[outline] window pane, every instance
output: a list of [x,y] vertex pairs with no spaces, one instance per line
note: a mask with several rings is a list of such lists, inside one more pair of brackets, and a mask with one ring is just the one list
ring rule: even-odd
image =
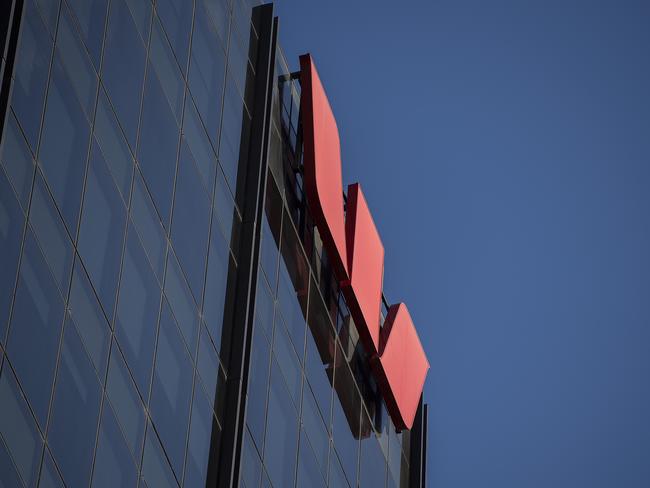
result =
[[0,432],[4,441],[16,464],[17,469],[24,480],[31,486],[35,484],[42,450],[42,440],[37,430],[36,425],[21,394],[9,365],[5,362],[0,379],[0,405],[2,405],[2,415],[0,415]]
[[214,184],[214,177],[217,166],[217,159],[202,122],[199,117],[197,110],[191,97],[187,97],[186,101],[183,131],[184,137],[186,141],[203,180],[203,184],[210,195]]
[[225,302],[229,267],[234,265],[230,255],[228,246],[220,232],[216,227],[213,220],[212,233],[212,237],[210,243],[204,302],[204,315],[209,331],[218,350],[220,351],[223,320],[224,318]]
[[361,440],[360,471],[359,480],[362,487],[369,487],[373,488],[377,486],[384,486],[386,478],[386,461],[375,433],[371,432],[369,436]]
[[[291,402],[289,394],[276,362],[272,361],[272,367],[269,393],[268,418],[266,429],[265,451],[264,460],[273,486],[293,486],[298,436],[298,424],[296,411]],[[277,448],[282,445],[282,449]]]
[[3,137],[1,154],[0,158],[13,188],[17,195],[23,208],[27,210],[28,200],[32,185],[34,166],[33,159],[26,142],[19,128],[16,120],[11,110],[7,115],[6,123]]
[[2,251],[0,255],[0,342],[4,342],[10,307],[13,297],[24,223],[24,216],[3,170],[0,169],[0,247]]
[[107,364],[110,327],[102,310],[82,263],[77,259],[72,280],[69,303],[69,308],[72,318],[98,373],[102,379]]
[[21,28],[20,40],[17,50],[14,72],[15,81],[13,85],[11,104],[24,131],[32,151],[36,151],[41,118],[44,102],[46,85],[52,48],[52,41],[49,37],[45,26],[32,1],[26,1]]
[[145,64],[145,50],[133,19],[127,6],[123,0],[113,0],[111,3],[109,23],[105,42],[103,66],[103,80],[130,145],[134,149],[139,115],[140,101]]
[[281,316],[276,314],[273,349],[277,360],[296,408],[300,407],[300,396],[302,384],[302,371],[300,362],[289,338]]
[[104,27],[108,0],[68,0],[68,3],[74,12],[79,23],[85,44],[91,55],[95,66],[99,67],[99,60],[100,56],[102,39],[104,34]]
[[185,143],[182,143],[174,201],[174,211],[171,235],[172,241],[180,262],[188,277],[188,281],[196,302],[200,304],[203,290],[210,219],[210,201],[207,194],[203,190],[200,177],[194,162]]
[[212,144],[216,149],[221,116],[221,110],[225,71],[225,50],[222,43],[208,18],[203,1],[199,1],[196,6],[197,10],[195,21],[192,45],[192,54],[190,62],[189,81],[190,89]]
[[29,232],[25,246],[8,343],[7,351],[40,425],[44,428],[50,397],[63,315],[63,304],[53,278],[31,232]]
[[152,2],[147,2],[140,0],[126,0],[129,9],[134,20],[140,36],[143,42],[146,42],[149,36],[149,31],[152,15]]
[[36,180],[29,220],[55,278],[62,294],[67,292],[73,256],[72,243],[53,201],[39,173]]
[[137,385],[142,395],[146,396],[149,389],[153,359],[155,335],[161,292],[135,232],[130,228],[128,232],[127,243],[124,257],[116,324],[116,334],[121,346],[128,364],[133,372]]
[[94,132],[105,160],[108,164],[113,178],[115,181],[124,201],[128,203],[133,167],[132,157],[123,134],[120,128],[112,108],[104,90],[101,89],[99,95],[96,115]]
[[191,292],[177,261],[173,253],[170,252],[168,256],[167,273],[165,283],[165,294],[168,298],[171,309],[193,358],[195,353],[198,336],[198,329],[199,323],[198,310],[193,300]]
[[224,99],[222,129],[219,151],[219,157],[231,189],[236,187],[237,168],[238,164],[242,133],[249,128],[250,124],[250,116],[249,116],[240,93],[231,77],[227,75]]
[[[320,471],[318,463],[305,434],[304,429],[301,432],[299,456],[298,463],[297,482],[297,486],[323,487],[325,483]],[[383,485],[374,485],[373,488],[378,488]]]
[[152,397],[150,404],[152,418],[177,476],[181,480],[185,448],[187,436],[192,389],[193,371],[192,364],[179,330],[168,306],[165,302],[162,309],[153,384]]
[[139,396],[116,343],[112,347],[107,384],[108,397],[125,437],[128,446],[133,456],[139,464],[144,433],[145,421],[144,407]]
[[[84,46],[79,38],[68,9],[64,7],[61,11],[57,36],[57,53],[70,79],[87,117],[92,121],[92,114],[94,110],[97,82],[95,70],[88,56]],[[103,33],[103,19],[99,30]],[[93,2],[88,0],[85,4],[91,6]],[[106,9],[104,4],[104,15]]]
[[206,392],[210,398],[214,401],[216,395],[218,380],[220,373],[220,369],[219,358],[205,327],[201,327],[201,331],[197,361],[197,369]]
[[187,54],[189,46],[190,31],[192,24],[193,2],[188,0],[157,0],[156,7],[157,12],[160,17],[168,35],[173,48],[179,63],[184,70],[187,63]]
[[204,396],[201,388],[197,385],[195,389],[192,407],[191,421],[186,466],[184,487],[193,487],[206,486],[206,480],[208,468],[208,464],[210,461],[210,449],[218,439],[220,433],[220,429],[213,414],[213,406],[208,399]]
[[275,290],[277,281],[278,258],[279,254],[278,247],[265,214],[262,220],[262,238],[260,255],[260,262],[264,271],[264,277],[268,282],[272,290]]
[[168,487],[172,488],[178,486],[171,469],[165,458],[159,441],[154,431],[153,427],[149,425],[147,431],[147,437],[145,443],[145,447],[142,471],[142,474],[147,484],[151,488],[161,488]]
[[[169,45],[167,39],[157,18],[155,18],[152,31],[149,57],[153,67],[160,82],[164,93],[178,123],[180,123],[182,109],[184,89],[184,85],[178,65]],[[191,2],[183,1],[191,8]],[[161,3],[158,3],[158,12],[160,12]]]
[[112,318],[116,296],[116,288],[119,275],[119,269],[122,252],[126,218],[126,211],[102,154],[97,144],[93,144],[87,179],[81,225],[79,233],[79,251],[88,271],[90,277],[97,291],[107,316]]
[[303,389],[302,422],[304,428],[309,438],[310,444],[321,470],[322,474],[326,474],[328,454],[329,450],[329,437],[328,430],[319,409],[310,387],[306,384]]
[[258,487],[260,483],[261,471],[261,463],[259,455],[247,428],[244,433],[241,460],[241,482],[246,488],[251,487]]
[[65,332],[48,436],[48,443],[61,469],[66,484],[73,486],[87,486],[90,480],[93,453],[95,444],[101,394],[101,387],[92,364],[72,322],[68,321],[65,328]]
[[212,228],[220,231],[225,238],[226,242],[233,249],[237,249],[236,239],[237,229],[237,225],[241,219],[239,217],[237,213],[232,195],[225,180],[225,177],[222,171],[218,171],[214,200],[214,216]]
[[139,171],[135,171],[135,177],[133,195],[131,205],[131,217],[145,249],[146,253],[159,281],[162,283],[164,270],[166,238],[160,219]]
[[169,105],[163,93],[157,77],[154,73],[150,72],[147,79],[142,119],[141,136],[139,147],[139,160],[144,178],[165,226],[167,226],[169,221],[176,164],[179,135],[179,130]]
[[38,8],[51,36],[54,37],[56,30],[57,23],[59,11],[60,0],[35,0],[36,5],[37,4]]
[[267,393],[269,382],[270,346],[263,332],[255,325],[251,353],[251,360],[249,372],[246,421],[252,436],[258,448],[262,450],[266,411]]
[[17,471],[17,467],[15,466],[13,461],[1,436],[0,439],[0,484],[4,487],[19,487],[24,485]]
[[89,126],[70,82],[59,62],[55,61],[48,96],[47,108],[44,120],[43,139],[40,151],[40,160],[45,176],[66,224],[72,234],[76,231],[89,138]]
[[39,483],[39,488],[64,488],[65,486],[49,452],[46,447],[45,451],[45,455]]
[[109,402],[104,402],[103,411],[92,481],[93,488],[135,487],[137,483],[137,475],[134,462],[116,419],[112,408]]
[[329,474],[328,481],[329,487],[334,488],[349,488],[350,486],[343,471],[343,469],[336,451],[332,450],[332,453],[330,457],[329,468]]

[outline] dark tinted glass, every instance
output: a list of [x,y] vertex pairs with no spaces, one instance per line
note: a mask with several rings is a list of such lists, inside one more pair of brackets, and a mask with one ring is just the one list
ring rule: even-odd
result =
[[147,434],[145,444],[142,471],[142,475],[148,487],[165,488],[174,488],[178,486],[173,473],[166,459],[159,441],[153,428],[149,423],[147,430]]
[[184,137],[195,161],[202,178],[203,184],[210,195],[214,184],[214,177],[217,166],[216,156],[193,101],[189,96],[186,101],[183,131]]
[[0,485],[8,487],[17,487],[22,486],[22,481],[19,475],[4,441],[0,437]]
[[165,283],[165,293],[169,301],[169,304],[182,333],[183,337],[192,356],[194,358],[198,336],[198,328],[199,324],[198,311],[193,300],[192,294],[186,281],[182,271],[173,253],[170,252],[168,256],[167,273]]
[[75,14],[82,33],[85,44],[90,53],[95,66],[99,66],[99,61],[108,1],[106,0],[69,0],[68,3]]
[[0,221],[0,247],[2,251],[0,255],[0,341],[4,342],[7,323],[9,316],[9,312],[14,290],[22,237],[22,231],[24,224],[24,216],[3,170],[0,170],[0,213],[4,216]]
[[258,449],[262,450],[263,442],[264,428],[266,416],[266,407],[269,376],[270,354],[270,346],[265,335],[256,324],[252,345],[248,387],[247,414],[246,413],[247,422],[251,435]]
[[98,102],[95,121],[94,133],[102,153],[124,201],[128,203],[131,181],[131,176],[133,172],[132,157],[125,139],[106,94],[102,88],[99,94]]
[[144,407],[129,372],[116,343],[114,343],[111,354],[107,384],[108,398],[123,432],[127,444],[134,458],[139,464],[145,425],[145,418]]
[[338,454],[333,449],[329,461],[329,469],[328,484],[330,488],[348,488],[351,486],[347,479],[345,475]]
[[105,41],[103,67],[103,80],[121,124],[126,134],[129,143],[134,149],[139,114],[140,100],[145,64],[145,50],[128,7],[123,0],[112,0],[111,5],[109,22]]
[[386,475],[386,461],[377,438],[373,431],[368,436],[361,440],[360,469],[359,478],[360,486],[372,488],[378,486],[384,486]]
[[126,220],[126,210],[108,167],[98,146],[94,143],[89,165],[79,239],[79,251],[108,317],[112,317],[115,301],[116,293]]
[[231,188],[235,188],[236,184],[237,170],[239,158],[239,151],[242,132],[248,128],[250,124],[250,117],[244,105],[241,95],[232,78],[227,76],[224,96],[222,128],[219,150],[219,158],[225,173],[227,181]]
[[[268,420],[266,430],[266,438],[264,452],[264,460],[273,486],[293,486],[294,482],[298,436],[298,423],[296,411],[292,403],[285,383],[276,362],[272,361],[272,367],[269,392],[268,411]],[[283,446],[279,450],[278,446]]]
[[0,152],[0,159],[13,188],[19,199],[23,209],[27,209],[28,200],[31,189],[33,176],[34,166],[33,159],[22,133],[12,112],[7,113],[6,123],[2,140],[2,148]]
[[55,465],[51,455],[46,447],[38,488],[66,488],[59,472]]
[[62,294],[67,293],[67,287],[73,258],[72,243],[55,205],[39,173],[36,179],[35,188],[33,194],[29,220],[32,227]]
[[295,406],[298,409],[300,405],[300,396],[302,384],[302,371],[300,361],[289,338],[286,328],[280,315],[276,315],[273,350],[285,380]]
[[272,290],[275,290],[277,281],[278,259],[279,251],[269,224],[268,219],[264,215],[262,222],[262,230],[261,255],[260,261],[264,272],[264,276]]
[[105,401],[104,404],[92,481],[93,488],[135,487],[137,481],[135,464],[118,423],[110,403]]
[[146,187],[139,171],[135,172],[133,193],[131,205],[131,217],[158,280],[162,283],[165,260],[166,239],[165,232],[154,204]]
[[213,145],[217,148],[218,134],[221,116],[221,103],[224,83],[225,69],[225,49],[207,15],[203,1],[198,1],[193,37],[189,76],[189,86],[199,112]]
[[213,229],[218,229],[223,235],[227,243],[229,243],[232,249],[237,249],[236,237],[238,224],[241,219],[236,209],[232,194],[226,182],[223,172],[220,169],[217,173],[217,179],[214,200],[214,214]]
[[[179,124],[181,119],[184,89],[184,83],[182,79],[178,64],[157,17],[154,22],[151,36],[150,53],[151,64],[157,75],[161,83],[162,88],[177,121]],[[160,15],[160,8],[162,4],[158,3],[158,12]],[[183,3],[191,6],[191,2],[185,1]]]
[[168,306],[165,302],[162,308],[153,383],[152,398],[150,404],[153,421],[163,443],[177,477],[181,479],[188,428],[193,376],[192,364],[179,330]]
[[116,323],[116,334],[128,364],[133,372],[138,387],[142,395],[146,395],[149,389],[153,359],[155,335],[161,293],[157,282],[144,253],[136,234],[131,227],[128,232],[127,243],[124,256]]
[[68,321],[66,325],[54,399],[50,426],[48,434],[48,442],[53,455],[61,469],[66,484],[73,486],[87,486],[90,480],[101,394],[101,387],[92,364],[72,322]]
[[[88,118],[92,120],[92,115],[94,110],[97,84],[97,78],[94,67],[82,42],[78,35],[69,10],[65,6],[61,11],[57,36],[57,55],[70,79],[79,100]],[[99,31],[103,32],[103,20]],[[89,5],[94,2],[83,2]]]
[[241,482],[240,486],[251,487],[258,487],[260,483],[261,471],[262,470],[260,457],[248,430],[245,430],[242,446],[241,463]]
[[52,48],[52,42],[47,33],[46,27],[37,11],[33,1],[29,0],[25,3],[20,39],[15,59],[14,76],[15,80],[12,90],[12,106],[21,125],[31,148],[35,153],[37,146],[41,115],[43,110],[48,72]]
[[199,173],[187,145],[182,143],[174,201],[174,212],[171,236],[173,244],[182,266],[188,277],[189,284],[196,301],[200,304],[203,290],[210,219],[210,201],[208,195],[204,192]]
[[229,267],[232,262],[228,246],[217,227],[213,215],[212,233],[209,249],[208,263],[204,304],[204,315],[209,331],[218,350],[220,348],[225,302],[228,273]]
[[31,232],[29,231],[25,245],[8,342],[8,354],[16,371],[17,375],[40,424],[44,428],[53,379],[63,315],[63,303],[53,278]]
[[[318,463],[303,429],[301,433],[299,455],[297,473],[297,486],[314,487],[314,488],[321,487],[325,485]],[[381,485],[376,485],[373,488],[381,487]]]
[[220,372],[219,358],[212,342],[206,328],[202,325],[197,358],[197,367],[200,378],[207,395],[213,400],[215,396],[217,388],[217,382]]
[[206,486],[206,477],[208,469],[208,464],[210,460],[210,450],[212,439],[217,439],[219,435],[219,426],[213,415],[212,403],[204,396],[201,388],[197,386],[194,392],[194,398],[192,406],[191,421],[185,473],[185,481],[184,486],[191,487],[198,486]]
[[108,358],[110,328],[103,311],[81,262],[77,260],[72,280],[69,303],[69,309],[71,316],[98,374],[102,380]]
[[35,0],[35,2],[45,23],[50,35],[54,37],[56,29],[59,11],[60,0]]
[[[0,404],[2,408],[2,415],[0,415],[0,444],[5,444],[13,459],[16,469],[22,478],[31,486],[35,483],[37,477],[43,443],[37,429],[36,424],[19,390],[14,376],[6,361],[0,379]],[[0,473],[0,479],[7,482],[6,486],[20,486],[9,483],[15,477],[11,470],[4,475],[4,471]],[[7,465],[7,461],[1,461],[3,466]],[[0,446],[0,451],[4,450],[4,446]]]
[[66,224],[72,234],[76,231],[89,138],[89,125],[69,79],[58,62],[54,62],[53,67],[52,80],[49,87],[47,108],[44,120],[43,137],[40,153],[40,160],[45,176]]
[[161,19],[172,45],[180,66],[185,70],[190,37],[190,30],[192,25],[193,3],[191,0],[158,0],[156,6],[157,13]]
[[172,193],[176,168],[177,150],[179,138],[179,130],[168,102],[156,75],[150,71],[147,80],[143,110],[139,158],[142,171],[156,206],[162,218],[164,224],[168,225],[172,201]]
[[310,387],[306,383],[303,389],[302,418],[302,425],[308,436],[312,450],[322,473],[324,477],[327,470],[327,463],[329,447],[329,440],[328,429],[319,409]]

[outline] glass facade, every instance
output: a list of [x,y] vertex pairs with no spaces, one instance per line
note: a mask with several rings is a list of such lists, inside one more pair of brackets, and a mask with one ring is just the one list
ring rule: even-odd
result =
[[[328,264],[302,193],[298,81],[292,76],[280,49],[275,49],[271,102],[262,117],[269,117],[260,201],[264,202],[257,239],[253,239],[252,312],[242,350],[233,350],[233,316],[241,305],[233,296],[246,271],[244,254],[246,217],[242,189],[249,145],[255,144],[255,89],[265,75],[257,60],[263,32],[250,13],[256,1],[223,0],[15,0],[23,8],[0,149],[0,481],[2,487],[228,486],[217,471],[224,449],[234,449],[236,483],[247,488],[265,486],[410,487],[410,432],[396,433],[368,367],[367,358]],[[229,368],[231,355],[248,358],[241,405],[234,410],[224,389],[241,378]],[[238,410],[243,423],[232,445],[222,442],[222,432],[235,424]]]

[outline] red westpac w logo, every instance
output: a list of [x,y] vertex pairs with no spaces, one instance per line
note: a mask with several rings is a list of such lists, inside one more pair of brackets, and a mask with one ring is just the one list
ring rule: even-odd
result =
[[429,365],[406,305],[401,302],[390,307],[383,328],[380,327],[381,297],[383,280],[384,248],[359,183],[348,186],[347,213],[344,208],[339,135],[335,119],[311,56],[307,54],[300,57],[301,71],[301,108],[303,132],[305,184],[308,202],[318,229],[364,346],[369,353],[372,368],[395,426],[399,429],[411,429]]

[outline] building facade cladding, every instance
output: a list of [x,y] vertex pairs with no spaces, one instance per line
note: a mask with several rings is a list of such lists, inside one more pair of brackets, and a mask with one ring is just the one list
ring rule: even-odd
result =
[[275,42],[278,28],[270,6],[258,7],[241,0],[9,0],[2,7],[0,210],[0,486],[149,486],[275,486],[423,486],[426,410],[421,404],[413,431],[396,432],[378,393],[355,328],[329,267],[302,193],[299,88]]

